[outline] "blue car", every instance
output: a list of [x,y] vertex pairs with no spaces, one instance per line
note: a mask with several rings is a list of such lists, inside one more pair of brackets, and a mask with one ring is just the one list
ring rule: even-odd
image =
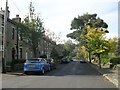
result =
[[24,64],[24,73],[27,74],[30,72],[40,72],[42,74],[46,73],[44,72],[46,71],[50,71],[50,65],[45,58],[33,58],[31,59],[27,59],[25,63]]

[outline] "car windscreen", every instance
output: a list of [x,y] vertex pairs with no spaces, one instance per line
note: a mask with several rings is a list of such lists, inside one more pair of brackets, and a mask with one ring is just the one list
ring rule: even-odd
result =
[[40,62],[40,59],[27,59],[26,62],[34,62],[32,63]]

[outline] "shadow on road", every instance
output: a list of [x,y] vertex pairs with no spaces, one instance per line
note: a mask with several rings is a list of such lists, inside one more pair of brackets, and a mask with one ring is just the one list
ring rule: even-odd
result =
[[100,68],[95,64],[88,64],[97,70],[98,71],[102,73],[103,74],[109,74],[113,73],[114,70],[109,68],[110,67],[106,67],[102,66],[102,68]]

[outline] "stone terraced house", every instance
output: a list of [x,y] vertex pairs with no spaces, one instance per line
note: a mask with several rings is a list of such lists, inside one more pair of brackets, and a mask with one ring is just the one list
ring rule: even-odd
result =
[[[6,61],[6,63],[8,66],[10,62],[11,63],[13,61],[18,59],[19,60],[24,60],[29,58],[33,58],[33,52],[30,46],[24,43],[23,40],[24,39],[26,39],[22,37],[18,30],[19,30],[19,27],[18,27],[16,22],[21,22],[21,17],[20,19],[19,15],[16,15],[16,17],[12,19],[9,18],[10,11],[8,11],[7,20],[7,24],[5,36],[6,37],[5,39],[1,36],[5,35],[3,34],[4,28],[4,10],[1,9],[0,14],[0,58],[3,58],[4,57]],[[38,47],[39,47],[37,51],[37,57],[39,57],[44,54],[45,55],[49,58],[50,56],[51,51],[54,46],[56,46],[56,43],[52,41],[46,36],[42,38],[41,37],[41,41]],[[4,56],[2,55],[4,54],[3,49],[4,51],[3,47],[4,45],[3,43],[5,40],[6,48],[6,52]]]

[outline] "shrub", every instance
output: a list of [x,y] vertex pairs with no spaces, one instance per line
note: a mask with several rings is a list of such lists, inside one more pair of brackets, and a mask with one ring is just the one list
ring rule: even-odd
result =
[[44,54],[39,57],[41,58],[47,58],[47,55]]
[[120,64],[120,57],[114,57],[116,58],[111,58],[110,61],[110,63],[115,64],[113,65]]
[[102,60],[101,58],[101,63],[104,63],[105,64],[109,62],[109,59],[107,58],[103,58]]

